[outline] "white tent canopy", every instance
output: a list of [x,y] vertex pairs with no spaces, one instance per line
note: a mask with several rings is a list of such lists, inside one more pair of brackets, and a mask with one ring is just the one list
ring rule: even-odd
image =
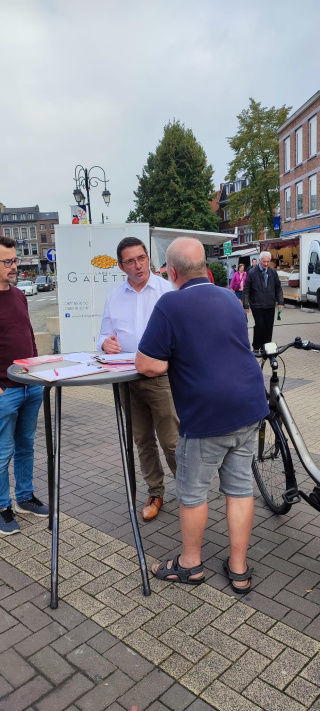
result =
[[230,260],[234,257],[243,257],[261,253],[258,247],[259,246],[252,248],[248,248],[240,250],[234,251],[231,255],[227,255]]
[[221,233],[215,232],[208,232],[189,230],[185,230],[169,228],[151,227],[150,230],[150,238],[151,262],[157,271],[159,271],[161,266],[165,263],[165,258],[166,250],[173,240],[179,237],[191,237],[196,238],[205,245],[218,245],[230,240],[234,239],[234,234]]

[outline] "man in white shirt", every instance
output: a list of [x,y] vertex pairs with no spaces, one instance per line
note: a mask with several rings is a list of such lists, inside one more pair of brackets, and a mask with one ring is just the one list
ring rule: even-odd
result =
[[[172,290],[172,285],[164,279],[153,274],[150,270],[149,257],[145,246],[141,240],[130,236],[120,242],[117,249],[118,266],[128,277],[124,283],[114,289],[107,298],[97,347],[108,354],[123,352],[136,352],[140,341],[156,302],[166,292]],[[149,497],[142,511],[143,519],[147,521],[156,517],[163,503],[164,485],[164,473],[160,459],[156,436],[157,435],[169,467],[174,475],[176,470],[175,450],[178,438],[179,424],[172,398],[168,375],[150,379],[134,381],[129,384],[130,389],[133,435],[138,451],[142,474],[148,487]]]

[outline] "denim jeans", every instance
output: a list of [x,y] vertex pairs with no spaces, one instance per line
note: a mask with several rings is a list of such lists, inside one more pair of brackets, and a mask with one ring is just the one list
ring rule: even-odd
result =
[[42,402],[43,392],[43,387],[37,386],[25,386],[13,388],[5,388],[0,397],[0,508],[6,508],[11,505],[9,481],[9,466],[12,456],[14,457],[15,494],[18,503],[31,498],[33,491],[34,438],[36,430],[38,414]]

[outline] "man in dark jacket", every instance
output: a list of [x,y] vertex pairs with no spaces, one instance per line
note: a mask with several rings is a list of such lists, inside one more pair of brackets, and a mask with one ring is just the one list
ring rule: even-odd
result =
[[260,254],[259,265],[248,272],[243,294],[243,306],[248,314],[250,306],[255,323],[253,338],[253,350],[259,350],[264,344],[272,341],[272,337],[275,308],[276,303],[283,307],[284,303],[283,293],[278,275],[275,269],[270,267],[271,256],[270,252],[265,251]]

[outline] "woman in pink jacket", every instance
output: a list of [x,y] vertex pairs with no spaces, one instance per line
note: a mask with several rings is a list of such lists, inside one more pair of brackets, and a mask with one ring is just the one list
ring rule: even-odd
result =
[[234,292],[239,300],[243,301],[243,291],[247,276],[245,269],[245,264],[239,264],[238,269],[233,276],[230,285],[230,290],[234,291]]

